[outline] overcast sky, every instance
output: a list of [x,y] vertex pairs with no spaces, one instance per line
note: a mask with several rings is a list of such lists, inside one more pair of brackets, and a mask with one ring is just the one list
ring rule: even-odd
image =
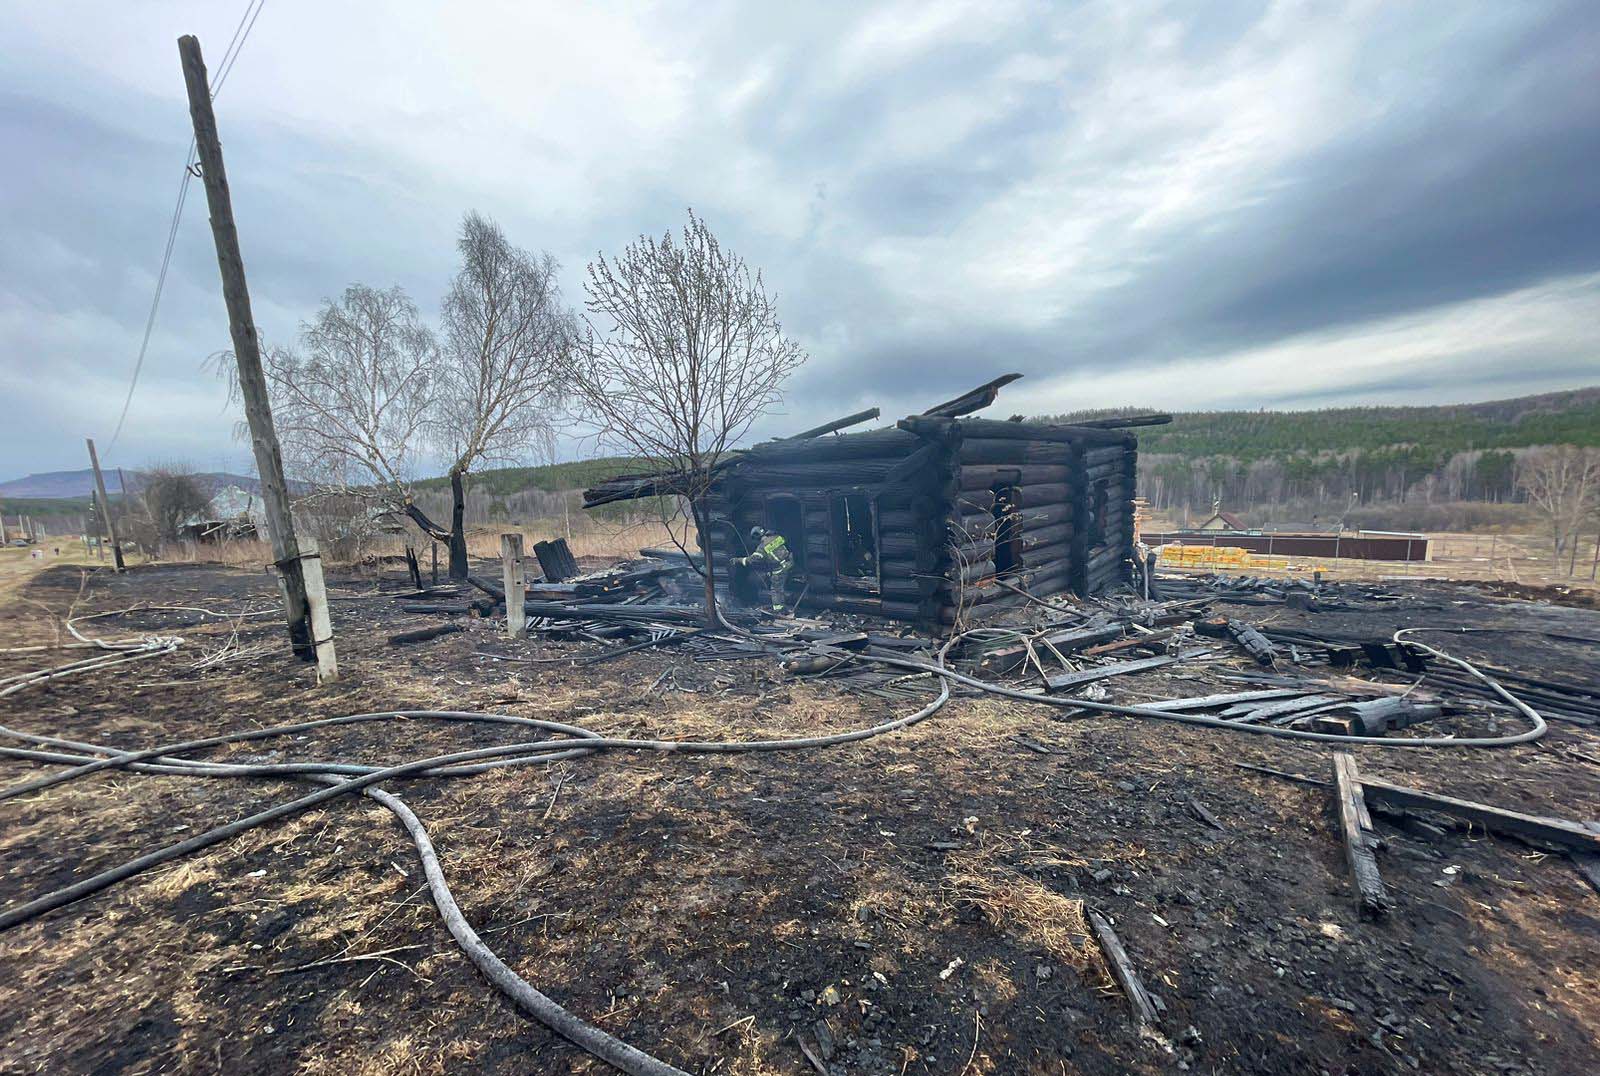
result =
[[[679,227],[691,206],[768,278],[786,325],[812,355],[767,434],[877,404],[892,419],[1013,369],[1027,376],[1004,393],[997,413],[1118,405],[1246,408],[1491,399],[1600,382],[1600,3],[1086,3],[726,4],[342,3],[268,0],[216,104],[255,311],[266,341],[288,341],[319,302],[353,282],[404,286],[431,318],[454,267],[453,234],[468,208],[497,217],[515,242],[554,253],[575,306],[587,260],[640,234]],[[106,451],[133,372],[190,135],[175,37],[195,32],[213,65],[220,59],[245,3],[118,2],[10,4],[0,68],[0,224],[0,478],[83,465],[86,434]],[[230,341],[199,184],[191,190],[147,362],[111,463],[179,459],[202,469],[250,469],[222,386],[202,364]]]

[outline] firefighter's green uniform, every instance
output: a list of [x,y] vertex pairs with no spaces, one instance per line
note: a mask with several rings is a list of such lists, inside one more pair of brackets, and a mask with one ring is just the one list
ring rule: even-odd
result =
[[794,560],[783,537],[778,534],[766,534],[751,554],[738,562],[765,576],[772,611],[782,611],[785,587],[789,573],[793,566]]

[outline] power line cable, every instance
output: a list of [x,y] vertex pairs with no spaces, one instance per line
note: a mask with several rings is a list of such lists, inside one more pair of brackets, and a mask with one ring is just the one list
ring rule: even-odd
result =
[[[185,164],[164,250],[155,290],[130,385],[114,431],[106,450],[108,460],[124,426],[145,360],[169,269],[189,185],[193,175],[195,143],[191,137],[185,156]],[[211,96],[214,100],[235,64],[266,0],[247,0],[247,6],[224,53],[210,88]]]

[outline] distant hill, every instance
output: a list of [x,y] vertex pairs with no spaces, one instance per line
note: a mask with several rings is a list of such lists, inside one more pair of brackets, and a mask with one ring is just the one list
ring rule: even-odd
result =
[[[1473,404],[1391,407],[1351,407],[1306,411],[1216,411],[1175,413],[1171,425],[1139,428],[1139,491],[1158,509],[1187,508],[1205,511],[1216,502],[1235,510],[1294,505],[1308,518],[1317,513],[1347,516],[1351,504],[1466,502],[1517,502],[1525,496],[1516,483],[1517,454],[1538,445],[1600,446],[1600,388],[1595,387]],[[1048,417],[1067,420],[1149,410],[1130,408]]]
[[[1171,425],[1137,429],[1141,453],[1181,455],[1190,458],[1225,456],[1243,461],[1413,446],[1436,458],[1473,450],[1522,448],[1545,444],[1600,445],[1600,386],[1482,403],[1395,407],[1351,407],[1304,411],[1211,411],[1174,413]],[[1076,412],[1047,418],[1065,420],[1149,411],[1138,407]]]
[[[0,483],[0,499],[44,499],[65,500],[91,497],[94,486],[92,469],[48,472]],[[249,492],[259,492],[259,484],[255,478],[224,472],[204,472],[193,476],[209,496],[227,485],[234,485]],[[129,493],[135,494],[144,488],[146,477],[143,472],[123,470]],[[116,471],[106,472],[107,494],[114,500],[120,493]]]

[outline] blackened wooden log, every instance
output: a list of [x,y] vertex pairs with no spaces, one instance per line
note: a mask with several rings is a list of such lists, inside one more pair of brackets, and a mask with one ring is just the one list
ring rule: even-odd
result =
[[470,585],[502,602],[505,596],[504,591],[499,585],[491,582],[479,576],[468,574],[467,581]]
[[[1070,498],[1070,486],[1066,484],[1042,484],[1018,486],[1017,503],[1022,509],[1067,505]],[[987,489],[962,492],[960,496],[959,507],[965,516],[980,511],[993,510],[994,494]]]
[[[1052,568],[1048,567],[1034,571],[1026,570],[1007,577],[1006,581],[1027,592],[1034,593],[1037,586],[1052,584],[1065,579],[1069,570],[1066,565]],[[962,596],[963,604],[983,605],[1017,595],[1015,591],[999,585],[996,581],[977,586],[967,587]]]
[[811,462],[891,458],[897,459],[909,454],[922,446],[922,440],[908,431],[897,429],[885,429],[817,439],[804,442],[768,442],[754,446],[743,454],[739,466],[741,470],[753,463],[780,462],[786,464]]
[[[741,479],[754,496],[761,491],[776,490],[789,491],[808,486],[846,492],[851,486],[871,486],[883,483],[901,458],[878,458],[863,460],[823,461],[810,463],[778,462],[746,465],[741,471]],[[914,472],[899,476],[898,481],[909,482],[918,474]],[[927,476],[929,481],[937,481],[942,477],[935,472]]]
[[466,615],[473,611],[476,603],[466,602],[460,603],[425,603],[403,605],[402,610],[409,614],[452,615]]
[[1153,426],[1171,423],[1173,419],[1171,414],[1152,413],[1143,415],[1129,416],[1119,416],[1077,421],[1075,425],[1100,429],[1116,429]]
[[398,633],[388,637],[387,644],[391,646],[400,646],[423,641],[463,630],[462,625],[454,623],[446,623],[431,627]]
[[[1070,503],[1056,502],[1022,510],[1019,512],[1025,535],[1030,530],[1059,525],[1072,525],[1073,513]],[[995,521],[992,512],[992,505],[980,508],[971,504],[964,497],[961,506],[965,510],[957,518],[957,526],[961,531],[971,533],[992,532]]]
[[1023,551],[1023,565],[1030,569],[1042,569],[1064,564],[1070,566],[1071,544],[1071,537]]
[[1065,542],[1071,538],[1074,529],[1068,522],[1031,529],[1024,527],[1021,537],[1021,548],[1024,553],[1060,542]]
[[926,614],[926,606],[920,601],[886,599],[879,602],[876,611],[886,617],[904,620],[919,620],[924,618]]
[[1023,465],[985,465],[963,464],[960,474],[960,487],[963,491],[990,490],[997,486],[1013,486],[1025,488],[1031,485],[1063,484],[1069,481],[1074,469],[1066,465],[1027,464]]
[[1022,377],[1021,373],[1010,373],[992,380],[962,395],[927,410],[923,415],[955,418],[979,410],[994,402],[1000,388]]
[[880,417],[880,410],[877,406],[867,409],[785,438],[777,439],[781,442],[790,443],[808,440],[841,430]]
[[950,557],[935,568],[921,568],[913,561],[907,559],[885,560],[881,566],[881,575],[886,580],[891,578],[936,577],[971,582],[994,574],[992,549],[983,549],[981,555],[958,560]]
[[880,599],[867,597],[844,596],[840,595],[833,598],[829,607],[841,612],[862,615],[874,615],[882,612],[882,604]]
[[1017,423],[985,419],[969,418],[954,420],[930,416],[911,416],[899,421],[898,427],[921,436],[944,438],[966,438],[1096,444],[1134,444],[1133,435],[1116,431],[1077,426],[1064,426],[1025,422]]
[[581,573],[564,537],[552,540],[536,542],[533,548],[545,580],[554,583],[559,583],[574,578]]
[[[1075,535],[1069,524],[1060,524],[1033,532],[1022,531],[1022,553],[1032,552],[1066,543],[1070,545]],[[958,532],[954,537],[959,544],[951,544],[952,555],[968,560],[978,557],[993,557],[995,550],[995,539],[994,530],[968,535],[968,540],[962,541],[962,533]]]
[[887,485],[903,482],[924,471],[929,472],[941,481],[954,475],[955,463],[951,454],[944,445],[928,444],[895,463],[884,476],[883,482]]
[[920,600],[942,590],[946,581],[928,576],[919,578],[886,578],[880,581],[880,593],[884,599],[901,600]]
[[1078,451],[1077,446],[1059,442],[994,439],[967,437],[960,440],[958,452],[960,462],[963,466],[976,465],[1013,465],[1026,464],[1069,465],[1076,462]]

